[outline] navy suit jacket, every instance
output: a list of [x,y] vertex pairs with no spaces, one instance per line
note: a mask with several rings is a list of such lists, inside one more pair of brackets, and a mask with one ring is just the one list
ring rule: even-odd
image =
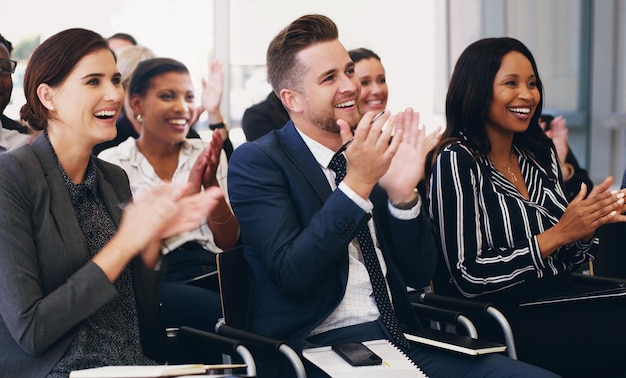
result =
[[[324,173],[297,131],[291,120],[283,128],[272,132],[257,141],[245,143],[236,149],[229,164],[229,198],[241,228],[245,255],[251,270],[251,307],[249,323],[252,331],[285,341],[297,351],[302,350],[305,337],[331,313],[343,298],[348,276],[348,245],[361,227],[365,227],[370,216],[339,190],[332,191]],[[388,269],[387,278],[392,292],[393,302],[400,323],[408,327],[419,327],[405,290],[406,286],[421,287],[428,283],[433,273],[436,261],[436,252],[431,226],[424,213],[414,220],[400,220],[390,215],[385,192],[377,185],[370,198],[374,205],[373,215],[378,238]]]
[[[64,353],[77,333],[79,324],[119,295],[100,267],[87,259],[86,244],[53,151],[42,132],[31,144],[0,155],[0,259],[0,360],[0,376],[14,377],[21,376],[35,377],[46,376]],[[165,343],[165,330],[159,319],[160,272],[149,270],[136,258],[132,263],[134,284],[141,335],[145,354],[156,359],[163,359],[158,354]],[[115,224],[119,225],[121,214],[118,204],[130,200],[131,194],[127,176],[121,168],[96,158],[98,190]]]

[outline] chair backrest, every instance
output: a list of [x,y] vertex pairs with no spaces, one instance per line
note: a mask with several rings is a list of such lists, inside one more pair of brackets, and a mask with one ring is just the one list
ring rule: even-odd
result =
[[216,259],[217,264],[219,287],[222,304],[222,312],[224,323],[234,328],[243,329],[247,329],[247,321],[249,290],[249,277],[248,266],[243,254],[243,246],[240,245],[218,254]]
[[[300,357],[292,348],[282,341],[247,332],[248,321],[250,281],[249,276],[249,268],[243,253],[243,246],[240,245],[216,255],[218,278],[222,307],[223,320],[217,323],[216,333],[240,340],[254,351],[259,352],[256,348],[277,353],[287,360],[293,368],[297,378],[306,378],[306,372]],[[264,354],[266,358],[274,355]]]
[[626,279],[626,253],[623,252],[626,247],[626,223],[614,223],[604,225],[598,228],[597,234],[600,240],[596,256],[592,263],[593,269],[593,274],[605,277],[619,278]]

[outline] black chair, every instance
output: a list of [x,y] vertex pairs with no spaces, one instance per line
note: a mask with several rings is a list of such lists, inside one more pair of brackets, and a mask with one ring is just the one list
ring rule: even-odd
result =
[[[223,318],[216,327],[216,331],[220,334],[240,340],[249,347],[257,347],[270,348],[288,358],[298,376],[306,376],[301,359],[297,353],[284,342],[252,334],[246,331],[247,327],[248,301],[249,289],[248,266],[243,254],[243,247],[239,246],[223,252],[217,256],[218,276],[222,302]],[[419,319],[430,323],[431,328],[441,331],[451,331],[445,326],[460,327],[463,332],[458,334],[459,340],[465,337],[478,338],[476,328],[468,317],[461,312],[420,303],[412,303],[413,307]]]
[[[454,313],[462,314],[464,318],[472,319],[471,323],[474,328],[473,333],[468,335],[473,338],[479,338],[480,332],[476,327],[475,323],[477,319],[481,319],[485,322],[490,322],[502,332],[503,341],[507,348],[507,355],[513,359],[517,359],[517,352],[513,332],[510,324],[505,315],[496,307],[490,303],[441,295],[434,292],[422,293],[413,305],[420,303],[428,305],[444,310],[448,310]],[[496,338],[491,338],[494,340],[500,340]]]
[[216,332],[221,335],[239,340],[253,350],[265,351],[288,359],[293,368],[297,377],[306,377],[306,372],[300,356],[285,342],[256,334],[247,331],[248,298],[249,292],[248,266],[243,254],[243,246],[238,246],[232,249],[225,251],[217,255],[218,278],[221,296],[223,317],[216,326]]
[[600,226],[597,232],[600,242],[597,255],[591,264],[594,275],[613,278],[626,279],[626,223],[614,223]]
[[[574,289],[569,292],[563,291],[557,296],[553,293],[544,297],[529,298],[516,303],[509,301],[491,301],[500,296],[470,299],[462,297],[452,282],[445,263],[441,258],[432,283],[433,292],[421,294],[415,301],[421,303],[464,313],[471,319],[477,328],[478,335],[488,339],[506,343],[510,357],[546,368],[564,376],[576,376],[587,375],[602,376],[608,372],[615,373],[608,365],[603,366],[587,364],[588,371],[575,370],[571,361],[588,361],[595,352],[595,361],[605,358],[615,361],[618,357],[615,348],[607,348],[610,332],[606,333],[600,330],[596,315],[601,314],[607,323],[605,327],[613,327],[615,332],[621,333],[625,327],[617,314],[624,314],[626,305],[626,280],[575,273],[554,279],[557,283],[561,279]],[[505,295],[514,298],[529,288],[524,287]],[[534,292],[538,293],[549,280],[537,283]],[[581,323],[581,317],[590,324]],[[610,315],[613,307],[615,316]],[[594,326],[595,333],[589,325]]]

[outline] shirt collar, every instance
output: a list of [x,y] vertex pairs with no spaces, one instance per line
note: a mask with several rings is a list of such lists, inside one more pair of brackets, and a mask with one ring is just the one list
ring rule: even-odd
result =
[[320,166],[327,168],[329,164],[335,153],[330,149],[320,143],[309,137],[302,132],[296,127],[296,129]]

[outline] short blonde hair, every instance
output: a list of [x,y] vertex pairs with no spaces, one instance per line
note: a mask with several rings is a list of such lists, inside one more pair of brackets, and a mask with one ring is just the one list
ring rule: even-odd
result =
[[134,46],[127,46],[120,49],[116,52],[117,58],[117,65],[120,72],[124,89],[127,90],[133,72],[140,62],[149,59],[155,58],[156,56],[153,51],[143,46],[138,45]]

